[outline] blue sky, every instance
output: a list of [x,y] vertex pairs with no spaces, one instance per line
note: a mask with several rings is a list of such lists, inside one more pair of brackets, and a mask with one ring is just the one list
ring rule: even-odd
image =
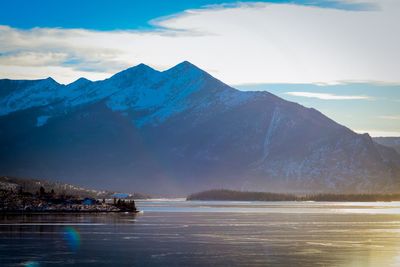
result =
[[[148,0],[143,1],[135,0],[88,0],[84,1],[80,0],[40,0],[36,1],[20,0],[10,0],[6,1],[1,1],[0,18],[0,24],[20,28],[27,29],[35,27],[47,27],[80,28],[99,30],[105,30],[150,29],[155,27],[149,23],[152,19],[182,12],[189,9],[196,9],[213,5],[228,4],[234,4],[238,1],[226,0]],[[373,4],[367,3],[347,3],[342,1],[286,0],[254,1],[255,0],[241,0],[241,2],[292,3],[303,5],[313,6],[346,10],[367,10],[376,8]]]
[[82,76],[94,80],[104,79],[115,73],[131,66],[144,63],[162,71],[184,60],[188,60],[225,82],[243,90],[268,90],[286,99],[316,108],[337,121],[356,131],[368,132],[372,135],[400,135],[400,77],[398,73],[400,65],[400,25],[397,18],[400,13],[400,1],[386,0],[308,0],[276,1],[186,0],[116,0],[112,1],[44,0],[32,1],[22,0],[0,1],[0,78],[25,79],[36,79],[50,76],[62,83],[69,83]]

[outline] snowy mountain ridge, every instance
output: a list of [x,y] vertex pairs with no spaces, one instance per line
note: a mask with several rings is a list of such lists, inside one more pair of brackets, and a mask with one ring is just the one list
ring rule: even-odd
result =
[[[249,94],[241,96],[239,92],[234,90],[218,81],[205,72],[190,63],[185,61],[166,71],[159,72],[144,64],[140,64],[118,73],[103,81],[92,82],[82,77],[69,85],[60,85],[52,79],[38,80],[29,81],[30,85],[21,90],[15,89],[0,97],[0,116],[30,108],[54,105],[54,109],[61,110],[73,109],[79,106],[105,100],[109,108],[114,111],[125,111],[129,109],[143,110],[149,113],[139,121],[137,125],[164,120],[170,116],[197,105],[197,109],[201,110],[201,106],[186,99],[211,84],[220,88],[215,100],[228,105],[245,100]],[[47,114],[38,117],[38,127],[42,126],[52,117],[58,115],[50,109]],[[209,101],[214,101],[204,94],[203,108],[207,106]],[[2,83],[7,80],[0,80],[0,89]]]

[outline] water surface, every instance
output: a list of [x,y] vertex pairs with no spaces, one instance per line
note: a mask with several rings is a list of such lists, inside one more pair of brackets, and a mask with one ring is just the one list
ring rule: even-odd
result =
[[131,214],[78,214],[14,215],[0,216],[0,266],[208,266],[364,266],[400,266],[400,202],[376,203],[273,202],[183,201],[152,200],[137,202],[138,207],[145,212],[135,216]]

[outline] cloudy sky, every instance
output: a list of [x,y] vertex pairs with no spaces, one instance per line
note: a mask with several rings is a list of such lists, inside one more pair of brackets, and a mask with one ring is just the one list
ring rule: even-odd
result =
[[400,11],[400,0],[328,0],[256,1],[204,0],[191,1],[183,0],[110,1],[46,0],[32,1],[14,0],[2,2],[0,13],[0,78],[33,79],[50,76],[62,83],[68,83],[82,76],[94,80],[103,79],[130,66],[144,63],[160,70],[166,69],[184,60],[188,60],[225,82],[243,90],[268,90],[286,99],[317,108],[332,118],[356,131],[368,132],[372,135],[400,135],[400,25],[398,18]]

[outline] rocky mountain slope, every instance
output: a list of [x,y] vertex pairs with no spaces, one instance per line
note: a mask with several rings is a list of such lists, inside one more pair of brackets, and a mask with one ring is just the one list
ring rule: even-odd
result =
[[400,155],[393,149],[377,144],[367,135],[359,135],[331,120],[319,112],[279,98],[267,92],[242,92],[230,87],[188,62],[183,62],[165,72],[159,72],[143,64],[130,68],[102,81],[92,82],[82,78],[69,85],[60,85],[50,78],[44,80],[28,81],[0,80],[0,173],[6,175],[52,177],[73,183],[99,188],[110,187],[159,194],[183,194],[213,188],[225,188],[246,190],[296,192],[322,191],[327,192],[388,192],[400,190]]

